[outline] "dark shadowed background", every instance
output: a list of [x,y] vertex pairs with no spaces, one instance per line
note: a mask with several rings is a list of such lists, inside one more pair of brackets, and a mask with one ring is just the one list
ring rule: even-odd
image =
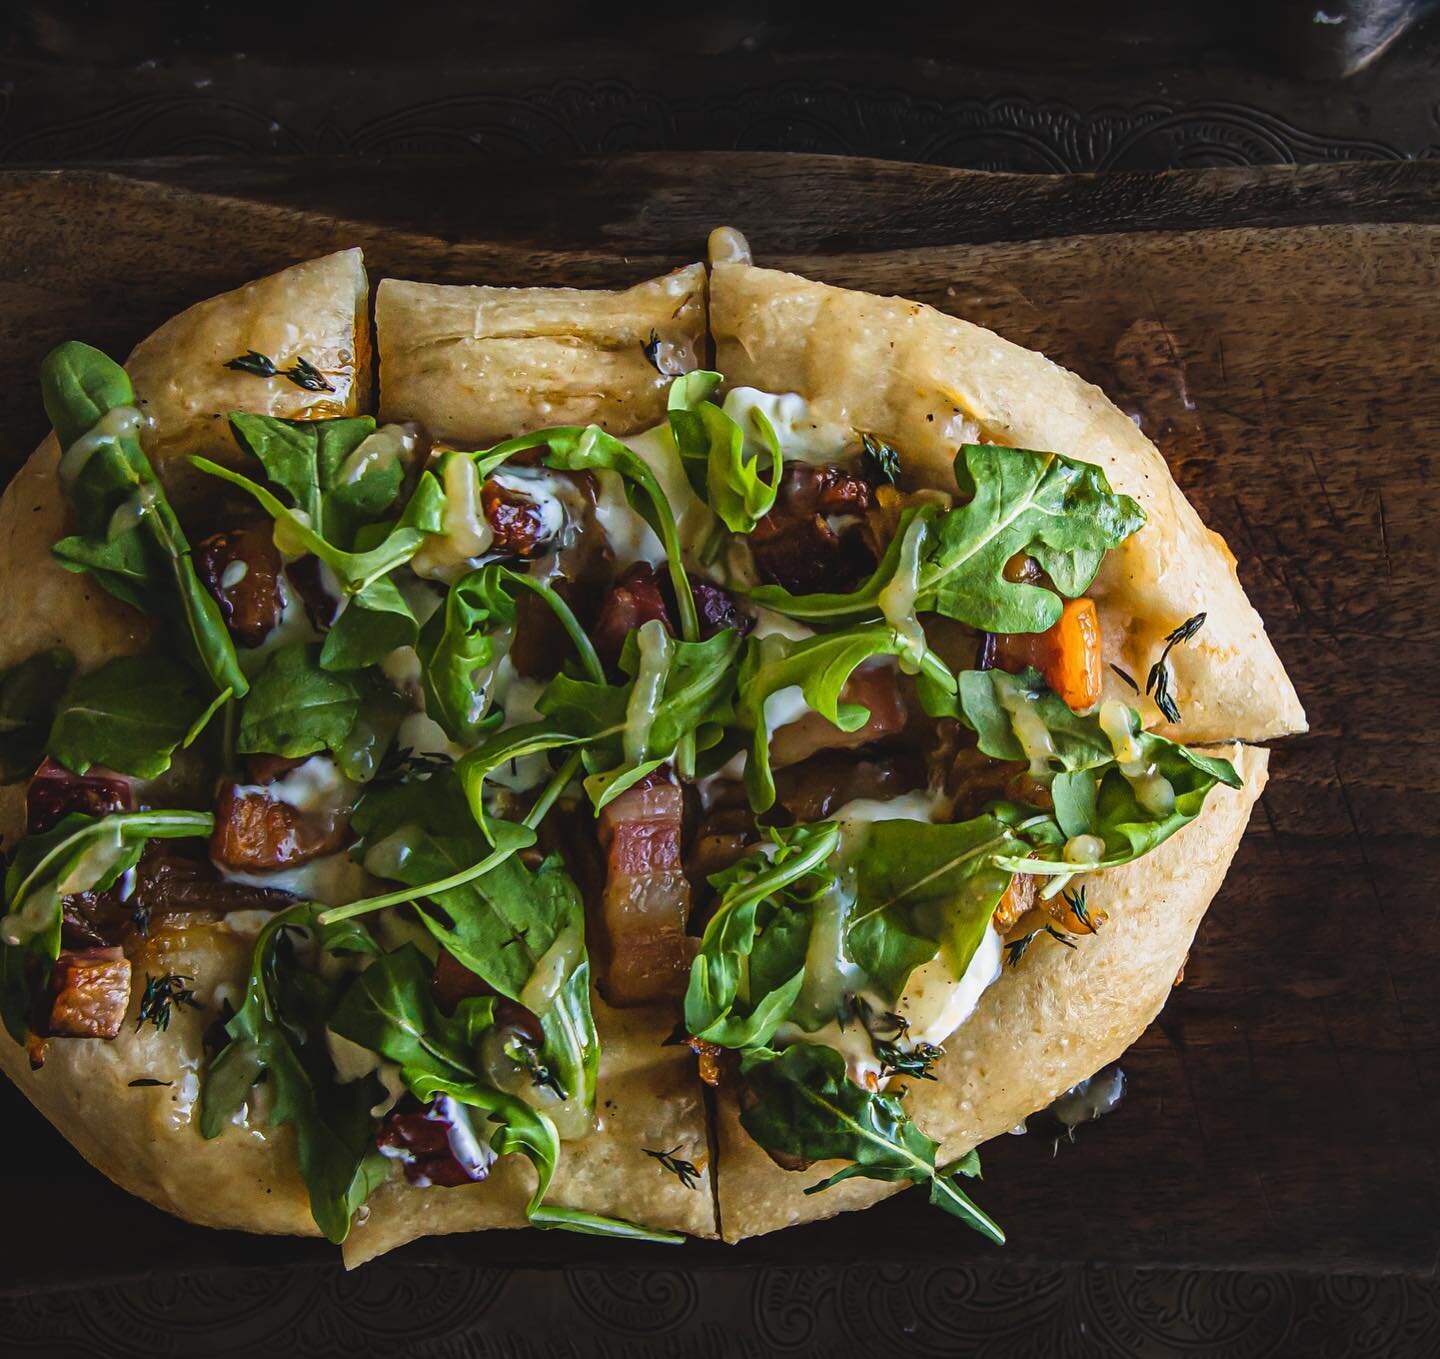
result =
[[[691,258],[720,217],[764,224],[764,255],[845,283],[903,291],[991,324],[1074,365],[1143,417],[1208,521],[1222,530],[1312,713],[1313,735],[1277,753],[1272,783],[1179,993],[1125,1062],[1133,1092],[1118,1114],[1056,1147],[1039,1130],[987,1154],[986,1203],[1019,1232],[998,1255],[902,1203],[732,1252],[702,1245],[669,1255],[530,1233],[421,1244],[346,1277],[325,1247],[199,1232],[132,1202],[81,1163],[11,1089],[0,1092],[10,1222],[0,1254],[0,1342],[22,1354],[824,1355],[1420,1356],[1440,1353],[1440,1176],[1435,1159],[1437,890],[1433,665],[1439,660],[1432,479],[1440,388],[1440,18],[1426,2],[876,6],[845,20],[834,5],[648,7],[642,12],[535,0],[515,7],[414,2],[380,9],[250,4],[5,4],[0,77],[0,466],[12,470],[44,432],[33,369],[51,342],[75,331],[122,348],[185,303],[351,237],[381,266],[465,279],[482,258],[499,280],[594,283]],[[933,168],[746,157],[697,158],[696,151],[863,156]]]

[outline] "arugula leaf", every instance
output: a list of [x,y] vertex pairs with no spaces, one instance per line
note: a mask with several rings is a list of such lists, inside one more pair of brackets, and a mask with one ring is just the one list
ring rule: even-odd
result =
[[360,670],[377,665],[391,652],[400,647],[415,645],[420,625],[405,598],[391,577],[380,577],[348,598],[340,614],[326,635],[319,658],[321,668],[333,671]]
[[692,590],[685,569],[676,515],[656,475],[646,462],[623,442],[595,425],[551,427],[513,438],[473,455],[479,477],[485,478],[517,452],[544,447],[543,464],[555,470],[614,471],[633,487],[632,502],[661,540],[677,604],[682,637],[691,642],[700,634]]
[[[498,823],[495,851],[470,816],[455,773],[446,773],[421,782],[368,793],[352,817],[367,867],[378,875],[406,884],[436,908],[416,906],[427,929],[456,959],[501,994],[529,1007],[539,1018],[546,1037],[541,1056],[567,1098],[586,1110],[592,1109],[600,1048],[590,1008],[588,959],[584,942],[584,906],[578,889],[555,855],[531,872],[512,855],[514,849],[534,841],[533,831],[507,822]],[[336,920],[355,906],[326,914]],[[473,874],[474,866],[489,862],[483,873]]]
[[[981,752],[1003,759],[1032,758],[1032,776],[1050,784],[1054,807],[1054,820],[1044,817],[1021,834],[1037,848],[1038,857],[1000,856],[998,866],[1013,871],[1063,876],[1126,863],[1150,851],[1198,815],[1209,792],[1218,782],[1237,789],[1243,782],[1229,761],[1205,755],[1142,729],[1140,714],[1126,705],[1109,699],[1095,715],[1076,715],[1044,685],[1038,671],[1026,670],[1016,677],[995,670],[960,675],[960,698],[965,719],[978,733]],[[1104,843],[1100,858],[1078,862],[1063,858],[1064,843],[1079,836],[1094,836]]]
[[544,581],[492,562],[452,583],[443,608],[435,613],[421,632],[418,645],[427,711],[454,742],[473,745],[481,733],[499,723],[499,714],[487,713],[489,680],[508,645],[507,633],[514,628],[517,614],[513,593],[526,588],[543,600],[565,629],[590,680],[604,684],[604,670],[585,631],[564,599]]
[[47,737],[59,702],[74,671],[74,656],[64,648],[58,647],[36,653],[0,674],[0,783],[13,783],[30,777],[45,752]]
[[386,440],[386,432],[376,433],[376,421],[369,416],[303,421],[291,421],[260,415],[233,413],[229,422],[239,444],[262,464],[269,480],[286,491],[318,535],[340,548],[352,549],[360,529],[378,522],[393,505],[403,485],[407,470],[398,444],[386,441],[373,460],[356,453],[367,439]]
[[362,973],[330,1018],[333,1031],[398,1064],[408,1089],[424,1102],[441,1094],[482,1112],[497,1126],[490,1143],[497,1156],[517,1152],[532,1160],[538,1179],[526,1211],[532,1225],[667,1242],[682,1239],[670,1233],[654,1233],[620,1220],[543,1205],[560,1155],[559,1138],[552,1120],[519,1097],[496,1089],[483,1078],[476,1042],[493,1021],[493,998],[462,1000],[452,1018],[441,1014],[431,998],[430,965],[413,946],[409,945],[379,958]]
[[414,556],[429,534],[442,533],[445,496],[438,480],[428,471],[422,472],[400,518],[386,526],[377,543],[362,551],[342,549],[315,530],[305,512],[292,508],[253,479],[197,455],[189,459],[200,470],[248,492],[277,523],[277,530],[296,550],[313,553],[332,568],[346,593],[354,595]]
[[1027,743],[1037,752],[1036,776],[1058,769],[1070,771],[1094,768],[1113,760],[1112,746],[1095,716],[1076,715],[1046,684],[1038,671],[1030,667],[1016,676],[999,669],[962,672],[958,678],[961,717],[977,734],[980,751],[994,758],[1013,761],[1030,760]]
[[495,726],[501,715],[489,712],[489,686],[516,621],[515,602],[503,587],[505,578],[498,568],[486,567],[465,575],[450,586],[444,606],[432,616],[420,633],[417,650],[421,663],[426,712],[457,743],[473,745],[483,730]]
[[[955,475],[964,503],[947,512],[930,505],[913,512],[925,521],[925,546],[907,590],[917,611],[937,611],[986,632],[1044,632],[1060,618],[1063,597],[1078,597],[1092,581],[1106,552],[1120,544],[1146,522],[1144,512],[1132,498],[1112,492],[1102,468],[1057,454],[989,445],[964,445],[956,456]],[[849,595],[794,596],[773,586],[751,591],[753,600],[797,618],[854,622],[880,610],[882,592],[902,565],[897,547],[907,523],[903,523],[872,577]],[[1006,580],[1004,568],[1021,551],[1036,558],[1056,589]]]
[[975,1163],[967,1160],[943,1171],[936,1168],[937,1143],[918,1129],[905,1114],[898,1095],[867,1091],[847,1078],[845,1059],[830,1047],[801,1042],[792,1044],[779,1054],[764,1048],[745,1055],[740,1070],[757,1102],[741,1113],[741,1123],[749,1134],[765,1149],[807,1160],[846,1159],[852,1164],[805,1190],[815,1194],[843,1180],[858,1176],[890,1182],[907,1180],[928,1186],[930,1201],[1000,1245],[1005,1233],[954,1183],[953,1172],[974,1173]]
[[[750,415],[758,436],[770,456],[769,482],[761,475],[759,454],[745,458],[745,430],[716,404],[703,400],[690,406],[672,406],[667,416],[677,449],[692,485],[733,533],[747,534],[774,507],[784,463],[775,433],[764,413],[754,408]],[[703,480],[698,474],[703,466]]]
[[51,351],[41,366],[43,402],[64,452],[60,464],[60,480],[79,532],[55,544],[54,554],[66,570],[92,573],[103,588],[128,604],[162,618],[187,637],[194,656],[216,692],[246,693],[247,683],[217,602],[197,577],[187,538],[138,440],[141,422],[130,380],[122,368],[91,346],[70,340]]
[[32,992],[29,963],[37,964],[42,983],[60,949],[63,897],[84,891],[106,891],[137,863],[148,839],[208,837],[214,829],[210,813],[175,811],[115,813],[100,820],[72,812],[50,831],[26,837],[18,844],[4,879],[5,914],[0,922],[0,1014],[10,1035],[20,1044],[25,1041]]
[[[620,686],[557,675],[537,699],[537,710],[550,721],[548,732],[569,737],[568,741],[555,740],[547,749],[566,743],[582,744],[587,788],[597,812],[640,778],[673,758],[680,767],[683,744],[703,750],[717,744],[733,714],[732,700],[743,639],[729,628],[700,643],[672,640],[660,622],[652,620],[628,636],[619,663],[629,682]],[[461,762],[492,769],[499,767],[496,754],[511,733],[505,732]]]
[[214,713],[217,704],[202,693],[195,677],[171,659],[153,655],[116,658],[74,680],[59,703],[47,747],[48,753],[76,774],[83,774],[94,764],[142,778],[155,778],[169,769],[175,749],[197,738],[202,721]]
[[1012,876],[995,865],[997,856],[1023,854],[1029,847],[996,817],[986,815],[962,823],[940,824],[909,820],[888,820],[871,824],[852,854],[857,901],[847,929],[848,954],[861,966],[889,1004],[898,1001],[912,972],[942,951],[953,977],[962,977]]
[[[775,634],[750,639],[738,674],[738,702],[734,713],[739,726],[753,734],[743,777],[752,808],[763,813],[775,803],[775,788],[769,760],[770,729],[765,719],[765,701],[786,688],[799,687],[807,705],[843,731],[854,731],[867,721],[870,713],[862,705],[841,702],[841,694],[852,673],[865,662],[878,656],[912,654],[911,644],[886,624],[871,624],[798,640]],[[942,685],[955,683],[942,661],[927,649],[917,659],[926,674]]]
[[494,997],[471,997],[460,1000],[452,1017],[443,1014],[433,1000],[432,963],[412,944],[406,944],[393,951],[378,955],[347,990],[330,1016],[329,1027],[337,1034],[400,1065],[407,1078],[423,1072],[454,1081],[474,1081],[477,1070],[476,1046],[482,1034],[494,1024]]
[[256,676],[253,690],[242,706],[236,745],[241,753],[266,753],[292,758],[324,751],[342,752],[360,710],[360,690],[354,678],[323,669],[318,662],[319,647],[297,643],[274,651]]
[[[791,904],[808,905],[835,887],[836,875],[825,866],[840,842],[839,828],[833,821],[810,826],[769,830],[770,852],[755,852],[710,881],[724,890],[691,967],[685,1002],[685,1025],[691,1036],[731,1048],[752,1048],[768,1043],[798,997],[805,979],[804,960],[809,920],[787,943],[783,979],[777,975],[774,948],[760,978],[751,959],[758,940]],[[788,928],[800,923],[786,913],[783,922]]]
[[370,1111],[384,1095],[383,1087],[372,1075],[343,1084],[335,1080],[323,1033],[339,999],[337,986],[299,964],[291,932],[315,928],[317,907],[302,902],[277,914],[264,926],[256,940],[244,1003],[225,1026],[230,1040],[208,1067],[201,1091],[200,1128],[206,1139],[219,1135],[262,1075],[268,1073],[274,1095],[269,1118],[277,1126],[291,1124],[295,1128],[302,1177],[307,1185],[314,1220],[331,1243],[344,1242],[354,1214],[390,1168],[374,1147],[375,1117]]
[[485,806],[484,789],[486,781],[499,769],[552,750],[577,746],[583,740],[544,721],[517,725],[491,733],[457,763],[456,768],[475,822],[494,845],[499,843],[497,827],[502,828],[511,823],[492,820]]

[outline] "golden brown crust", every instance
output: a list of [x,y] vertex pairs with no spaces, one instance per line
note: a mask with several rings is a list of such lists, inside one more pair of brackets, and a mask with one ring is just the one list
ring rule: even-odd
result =
[[[1157,452],[1097,391],[1039,357],[930,310],[729,263],[715,270],[720,365],[731,381],[805,393],[832,417],[893,437],[943,480],[956,430],[924,415],[965,410],[989,437],[1101,460],[1117,486],[1141,497],[1152,517],[1139,546],[1107,566],[1096,592],[1111,613],[1118,662],[1141,673],[1159,635],[1199,607],[1211,610],[1205,634],[1175,657],[1190,739],[1228,731],[1253,738],[1303,726],[1303,714],[1224,553],[1174,487]],[[138,985],[118,1039],[52,1041],[44,1069],[31,1073],[24,1050],[0,1037],[0,1066],[85,1157],[124,1188],[197,1223],[262,1231],[315,1234],[289,1131],[238,1124],[210,1143],[197,1132],[194,1101],[204,1028],[243,984],[251,941],[219,924],[161,933],[132,956]],[[920,1083],[908,1099],[918,1124],[943,1140],[946,1158],[1007,1128],[1119,1053],[1154,1016],[1233,853],[1265,776],[1265,752],[1238,751],[1245,792],[1216,791],[1199,819],[1142,862],[1095,879],[1091,897],[1111,918],[1078,952],[1032,949],[1019,970],[1006,972],[950,1044],[938,1083]],[[418,418],[450,443],[480,445],[545,423],[594,421],[623,434],[658,422],[668,382],[642,353],[652,328],[672,352],[698,354],[704,341],[704,272],[697,266],[618,293],[445,287],[385,282],[377,304],[385,418]],[[229,449],[222,413],[245,408],[298,419],[364,410],[367,376],[364,273],[357,250],[311,262],[190,309],[136,348],[130,368],[148,417],[145,445],[168,482],[183,481],[183,455]],[[613,1011],[595,1001],[603,1047],[598,1136],[565,1147],[552,1202],[706,1236],[715,1231],[704,1101],[686,1050],[659,1046],[671,1019],[651,1011]],[[48,548],[63,531],[53,438],[41,447],[0,499],[0,608],[7,620],[0,666],[61,641],[87,666],[146,645],[148,623],[51,559]],[[534,1174],[522,1157],[509,1156],[486,1182],[462,1189],[417,1190],[396,1179],[377,1191],[345,1249],[351,1265],[424,1234],[520,1225]],[[780,1172],[739,1129],[732,1103],[722,1097],[717,1135],[724,1234],[731,1240],[873,1202],[893,1188],[855,1179],[808,1199],[800,1191],[822,1175]],[[139,983],[166,970],[191,976],[202,1010],[178,1009],[167,1033],[135,1026]],[[334,382],[333,395],[223,369],[224,361],[253,347],[284,366],[303,356]],[[702,1169],[698,1187],[688,1189],[643,1152],[646,1147],[684,1155]],[[0,831],[13,838],[23,825],[23,794],[0,789]]]
[[[686,1047],[662,1046],[660,1040],[674,1024],[673,1014],[650,1009],[613,1010],[591,995],[602,1048],[596,1132],[587,1139],[563,1144],[560,1163],[547,1203],[626,1219],[653,1228],[707,1237],[716,1233],[703,1089],[694,1074],[694,1059]],[[486,1181],[450,1189],[418,1189],[393,1179],[372,1195],[363,1223],[358,1221],[343,1249],[348,1268],[421,1236],[525,1225],[523,1206],[534,1185],[534,1172],[520,1156],[502,1158]],[[676,1151],[695,1165],[699,1174],[695,1189],[688,1188],[643,1150]]]
[[[133,956],[134,980],[129,1019],[116,1040],[52,1040],[44,1068],[32,1073],[25,1050],[0,1034],[0,1067],[84,1156],[119,1185],[170,1212],[205,1225],[273,1233],[317,1234],[297,1167],[292,1130],[243,1121],[210,1142],[199,1136],[195,1073],[203,1061],[202,1031],[218,1017],[222,996],[239,1004],[253,941],[220,925],[157,934]],[[338,355],[350,336],[366,333],[364,277],[357,250],[315,261],[192,308],[137,348],[136,391],[150,418],[145,447],[172,485],[187,453],[214,450],[212,412],[247,408],[290,418],[357,413],[364,388],[364,358],[332,397],[316,396],[281,380],[231,373],[209,359],[271,344],[274,359]],[[688,1050],[659,1046],[674,1020],[651,1011],[610,1012],[595,1000],[603,1048],[598,1135],[564,1147],[551,1202],[701,1235],[715,1232],[704,1104]],[[85,667],[146,646],[151,625],[81,576],[60,570],[49,550],[66,528],[55,472],[58,451],[52,437],[36,452],[0,500],[0,603],[8,622],[0,647],[0,666],[12,664],[43,646],[64,643]],[[523,1157],[511,1155],[474,1188],[421,1190],[396,1180],[377,1192],[345,1251],[353,1264],[423,1234],[521,1225],[534,1174]],[[169,971],[190,977],[202,1009],[178,1008],[166,1033],[134,1024],[144,978]],[[676,1148],[702,1170],[698,1187],[688,1189],[640,1150]],[[0,788],[0,828],[9,839],[24,832],[24,789]],[[603,408],[615,407],[599,374],[588,383]],[[168,1086],[131,1086],[139,1078],[172,1081]]]
[[[82,1154],[115,1182],[160,1207],[201,1224],[266,1232],[316,1234],[288,1129],[236,1127],[212,1142],[201,1139],[196,1121],[194,1074],[202,1059],[201,1033],[217,1016],[223,993],[237,1004],[248,967],[249,942],[220,925],[179,932],[161,931],[133,957],[131,1016],[116,1039],[52,1040],[43,1069],[31,1073],[25,1051],[0,1033],[0,1067]],[[311,261],[190,308],[138,346],[128,366],[147,420],[142,439],[156,467],[173,485],[186,453],[214,450],[228,410],[244,409],[286,416],[358,413],[368,364],[355,338],[368,333],[366,278],[358,249]],[[56,475],[58,450],[53,435],[37,450],[0,499],[0,607],[7,624],[0,638],[0,666],[12,665],[42,647],[63,644],[84,668],[145,647],[153,628],[148,620],[102,591],[89,576],[63,571],[49,549],[68,529]],[[264,379],[225,370],[222,361],[269,344],[277,362],[300,354],[325,367],[337,390],[332,394],[309,394],[282,379]],[[168,1031],[136,1030],[135,1017],[147,970],[157,976],[169,971],[189,976],[204,1010],[177,1009]],[[0,788],[0,830],[9,844],[24,831],[24,787]],[[173,1081],[169,1086],[130,1086],[137,1078]]]
[[[1089,877],[1086,891],[1092,910],[1109,915],[1097,935],[1084,938],[1075,950],[1033,946],[983,994],[974,1013],[945,1044],[946,1056],[934,1067],[938,1080],[911,1082],[905,1105],[918,1127],[941,1142],[942,1164],[1012,1127],[1121,1054],[1144,1030],[1164,1004],[1206,908],[1219,888],[1265,782],[1268,752],[1246,746],[1223,751],[1246,781],[1242,791],[1216,787],[1198,818],[1138,862]],[[733,1096],[722,1092],[717,1100],[718,1193],[723,1237],[729,1242],[866,1206],[904,1187],[856,1178],[809,1197],[803,1191],[838,1167],[819,1163],[806,1172],[783,1171],[741,1129]]]
[[[420,420],[437,440],[459,447],[479,447],[548,425],[594,423],[620,436],[657,424],[663,417],[670,374],[703,366],[706,320],[704,267],[696,264],[620,291],[436,285],[385,279],[377,289],[376,326],[380,363],[380,416],[387,421]],[[645,350],[652,337],[658,342],[659,371]]]
[[1108,557],[1091,591],[1101,610],[1106,657],[1141,679],[1159,655],[1165,634],[1199,611],[1207,611],[1207,623],[1196,638],[1170,655],[1184,723],[1168,725],[1149,699],[1138,700],[1106,666],[1106,696],[1139,703],[1147,726],[1186,743],[1235,740],[1259,741],[1307,728],[1299,699],[1236,575],[1234,560],[1220,536],[1206,529],[1172,478],[1160,452],[1100,390],[1034,352],[919,303],[842,289],[740,262],[717,263],[711,279],[711,323],[719,368],[729,384],[797,392],[809,399],[819,419],[882,435],[903,451],[925,483],[953,490],[952,463],[958,444],[977,439],[1068,454],[1104,466],[1113,487],[1137,498],[1148,514],[1147,525]]
[[[141,440],[158,474],[170,485],[190,477],[184,458],[201,452],[227,463],[241,458],[224,416],[239,409],[286,419],[318,419],[363,412],[370,408],[368,284],[361,249],[353,248],[299,264],[195,305],[171,319],[135,348],[126,363],[147,423]],[[302,358],[315,368],[332,390],[313,392],[281,376],[266,378],[225,367],[228,362],[253,350],[272,360],[279,371],[291,368]]]

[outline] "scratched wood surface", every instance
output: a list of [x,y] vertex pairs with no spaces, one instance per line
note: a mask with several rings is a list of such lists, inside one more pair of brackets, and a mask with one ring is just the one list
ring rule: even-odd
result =
[[[1042,350],[1103,386],[1163,448],[1184,491],[1225,538],[1309,709],[1313,733],[1274,750],[1271,783],[1168,1008],[1124,1060],[1131,1093],[1121,1112],[1055,1148],[1048,1136],[1004,1138],[987,1150],[983,1201],[1011,1232],[1005,1260],[1098,1260],[1160,1265],[1333,1268],[1430,1273],[1440,1249],[1438,974],[1440,966],[1440,755],[1432,674],[1440,657],[1440,481],[1440,165],[1253,170],[1047,181],[822,158],[642,156],[466,183],[426,166],[146,164],[120,175],[83,172],[0,174],[0,459],[8,476],[44,432],[33,372],[49,345],[72,334],[120,352],[183,305],[305,256],[359,242],[374,270],[443,281],[615,285],[700,256],[706,226],[726,220],[749,231],[758,259],[839,283],[919,298]],[[312,1258],[324,1248],[211,1233],[174,1223],[103,1182],[7,1087],[0,1096],[9,1154],[0,1181],[14,1221],[25,1203],[29,1226],[0,1246],[9,1287],[54,1277]],[[873,1212],[734,1248],[687,1246],[689,1263],[971,1257],[986,1248],[908,1195]],[[654,1250],[525,1233],[502,1243],[511,1263],[658,1261]],[[494,1261],[498,1242],[476,1238],[411,1246],[408,1258]]]

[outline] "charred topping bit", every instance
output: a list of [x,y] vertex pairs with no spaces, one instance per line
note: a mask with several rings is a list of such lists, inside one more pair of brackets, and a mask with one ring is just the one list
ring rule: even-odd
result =
[[387,1158],[400,1161],[407,1182],[420,1187],[453,1187],[486,1179],[495,1158],[494,1153],[470,1133],[467,1119],[462,1109],[446,1096],[440,1096],[423,1109],[417,1109],[413,1100],[406,1100],[408,1107],[395,1109],[387,1116],[376,1136],[376,1147]]
[[848,590],[873,569],[875,560],[865,543],[860,518],[871,504],[871,487],[862,477],[843,468],[791,462],[785,465],[775,507],[758,523],[749,540],[756,568],[764,579],[797,594]]
[[84,775],[77,775],[47,756],[36,771],[27,789],[27,834],[36,834],[52,829],[66,815],[73,812],[95,817],[134,809],[132,786],[129,778],[93,767]]
[[328,629],[334,622],[339,612],[339,600],[326,586],[320,558],[308,554],[286,564],[285,575],[299,597],[312,626],[319,630]]
[[862,436],[862,467],[866,480],[873,486],[896,484],[900,471],[900,458],[896,450],[877,436],[865,432]]
[[255,792],[242,790],[242,785],[229,784],[222,789],[215,815],[215,830],[210,843],[211,858],[232,869],[262,872],[297,866],[318,857],[336,852],[344,845],[349,831],[346,816],[330,811],[309,811]]
[[50,1009],[44,1032],[51,1037],[89,1037],[112,1039],[119,1033],[129,1002],[132,966],[119,947],[74,950],[62,949],[53,966],[49,983]]
[[227,628],[236,641],[245,647],[259,647],[281,619],[283,604],[280,582],[282,560],[269,527],[256,526],[215,533],[198,544],[194,553],[195,566],[203,584],[218,603]]
[[173,1081],[163,1080],[147,1077],[142,1077],[130,1081],[126,1084],[131,1088],[162,1087],[169,1087],[173,1085]]
[[993,927],[1003,934],[1013,927],[1035,904],[1037,881],[1033,874],[1014,874],[998,902],[992,920]]
[[659,1151],[642,1147],[644,1154],[656,1160],[663,1169],[676,1176],[684,1187],[691,1190],[699,1188],[700,1169],[691,1161],[679,1158],[677,1154],[680,1149],[678,1145],[669,1151]]
[[137,1033],[147,1021],[158,1031],[168,1031],[174,1005],[197,1009],[201,1008],[193,990],[185,985],[192,977],[169,973],[153,978],[148,972],[135,1027]]
[[1136,680],[1126,671],[1118,665],[1112,663],[1109,668],[1136,694],[1140,694],[1140,687]]
[[702,1082],[713,1088],[719,1086],[721,1075],[721,1060],[726,1050],[715,1044],[688,1035],[685,1041],[697,1058],[697,1075]]
[[515,490],[492,479],[487,479],[481,489],[482,510],[493,534],[492,550],[497,553],[524,558],[534,557],[549,541],[542,509],[535,501]]
[[607,857],[607,875],[601,906],[607,957],[602,989],[610,1004],[622,1007],[679,999],[684,993],[694,946],[685,929],[690,903],[690,886],[683,870],[681,843],[684,795],[664,768],[635,783],[600,812],[599,836]]
[[[686,572],[696,608],[700,639],[706,640],[727,629],[733,629],[744,636],[753,628],[755,620],[726,589],[704,577]],[[665,586],[669,585],[667,576]]]
[[1076,949],[1076,944],[1053,925],[1048,923],[1004,945],[1007,964],[1013,968],[1017,965],[1035,939],[1042,934],[1047,934],[1069,949]]
[[887,801],[926,785],[927,775],[924,757],[914,750],[870,755],[837,750],[821,750],[807,759],[775,770],[776,802],[797,824],[823,820],[845,804],[859,800]]
[[649,334],[649,338],[642,346],[642,350],[646,359],[655,370],[664,376],[664,371],[661,367],[659,359],[660,338],[655,328],[651,327]]
[[1176,723],[1181,721],[1181,715],[1174,698],[1169,691],[1170,674],[1167,662],[1171,651],[1175,646],[1191,641],[1205,623],[1207,614],[1203,611],[1194,615],[1167,635],[1161,656],[1152,666],[1147,676],[1145,694],[1152,695],[1156,705],[1169,722]]
[[278,368],[273,359],[252,349],[245,354],[225,362],[223,366],[228,369],[264,378],[283,377],[302,389],[317,392],[333,392],[335,388],[324,375],[302,356],[297,356],[292,367],[283,370]]
[[602,599],[591,637],[601,661],[614,672],[627,636],[647,622],[658,619],[671,634],[675,632],[674,624],[655,568],[646,563],[634,563],[621,573]]

